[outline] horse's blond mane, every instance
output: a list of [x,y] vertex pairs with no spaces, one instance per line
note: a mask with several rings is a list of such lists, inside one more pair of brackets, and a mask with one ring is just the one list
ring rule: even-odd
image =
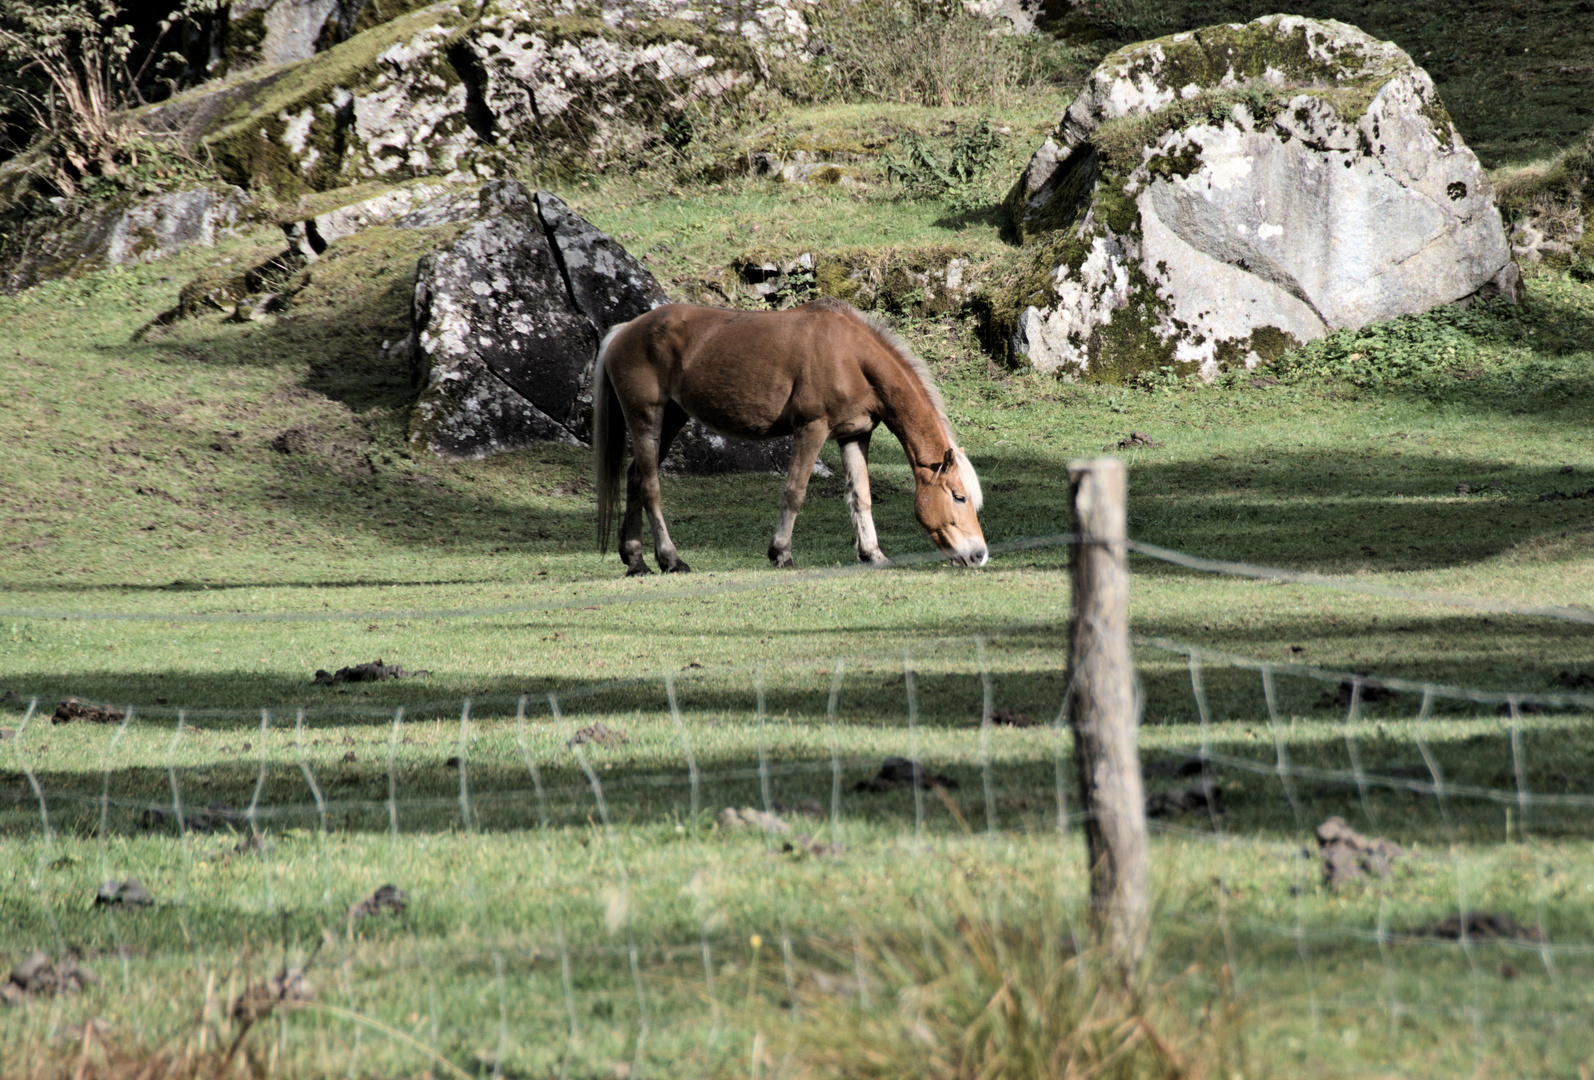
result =
[[818,303],[823,306],[845,311],[858,319],[881,338],[911,368],[950,434],[952,430],[943,400],[924,361],[915,355],[899,334],[882,319],[844,302],[823,298]]
[[957,442],[943,399],[933,381],[927,365],[908,346],[898,333],[879,317],[862,311],[846,303],[826,298],[818,302],[825,306],[850,313],[875,333],[906,363],[915,375],[944,425],[949,439],[957,455],[960,468],[965,474],[965,480],[977,510],[983,506],[983,494],[979,479],[971,463]]

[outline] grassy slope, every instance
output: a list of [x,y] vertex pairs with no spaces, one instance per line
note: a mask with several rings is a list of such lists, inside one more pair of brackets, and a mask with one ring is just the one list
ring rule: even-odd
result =
[[[698,572],[688,579],[625,581],[591,550],[587,455],[552,446],[465,464],[411,457],[402,439],[408,383],[380,349],[403,324],[413,239],[377,230],[318,263],[287,322],[238,326],[215,314],[131,341],[194,272],[222,258],[251,263],[276,249],[269,229],[220,250],[1,298],[0,686],[51,704],[65,694],[138,706],[127,729],[49,724],[1,704],[0,781],[0,903],[10,960],[32,945],[78,945],[102,977],[91,993],[0,1017],[0,1066],[72,1051],[62,1026],[98,1014],[127,1042],[192,1047],[196,1016],[218,1017],[237,988],[332,931],[312,970],[325,1001],[389,1023],[468,1067],[497,1061],[508,1075],[560,1070],[572,1003],[582,1040],[568,1047],[575,1075],[615,1075],[637,1055],[646,1071],[746,1072],[755,1029],[790,1031],[762,1008],[786,993],[779,938],[793,935],[799,983],[844,941],[933,918],[948,873],[965,876],[1013,921],[1079,921],[1080,859],[1054,836],[1058,744],[1047,730],[977,732],[983,669],[999,706],[1048,719],[1056,712],[1067,590],[1060,550],[1017,551],[972,574],[928,564],[884,574],[776,575],[763,564],[780,482],[760,476],[668,481],[674,537]],[[1256,674],[1207,665],[1210,726],[1202,729],[1184,657],[1143,647],[1147,760],[1172,761],[1206,743],[1259,769],[1226,768],[1227,818],[1182,817],[1157,839],[1162,995],[1186,1012],[1218,997],[1225,960],[1239,976],[1250,1071],[1349,1076],[1396,1063],[1403,1074],[1570,1074],[1594,1050],[1576,1017],[1588,1014],[1586,957],[1570,952],[1550,971],[1531,949],[1380,944],[1376,928],[1409,929],[1471,904],[1545,924],[1556,943],[1587,946],[1594,857],[1580,809],[1535,808],[1525,829],[1494,802],[1438,801],[1344,782],[1355,753],[1367,770],[1423,777],[1411,696],[1371,704],[1353,727],[1315,681],[1279,676],[1276,701],[1292,764],[1340,774],[1278,785],[1268,709]],[[1585,604],[1594,589],[1594,535],[1587,501],[1537,502],[1541,494],[1593,487],[1594,289],[1541,272],[1520,315],[1417,347],[1462,350],[1457,362],[1376,390],[1344,378],[1149,390],[1077,387],[987,369],[966,323],[910,320],[903,328],[940,373],[950,409],[985,480],[987,537],[998,544],[1066,527],[1065,463],[1142,430],[1163,445],[1130,450],[1133,535],[1196,554],[1349,575],[1359,582],[1545,604]],[[1259,658],[1505,690],[1552,691],[1559,673],[1594,674],[1587,627],[1330,591],[1207,577],[1136,559],[1135,629]],[[954,242],[1000,256],[991,222],[943,206],[740,183],[665,189],[645,177],[568,191],[572,203],[627,242],[678,285],[712,275],[747,246]],[[427,1060],[389,1036],[316,1012],[254,1039],[262,1058],[304,1072],[415,1074]],[[1518,783],[1509,723],[1490,708],[1443,706],[1423,731],[1447,779],[1508,792]],[[1412,848],[1392,884],[1329,892],[1295,852],[1312,825],[1335,812]],[[833,750],[843,765],[840,816],[798,826],[846,846],[841,858],[770,855],[769,841],[706,828],[717,807],[761,803],[768,798],[831,804]],[[1587,710],[1527,716],[1517,746],[1532,791],[1588,794]],[[800,566],[843,567],[851,554],[838,482],[817,482],[795,537]],[[914,752],[962,782],[951,801],[846,792],[887,754]],[[235,853],[241,821],[181,837],[143,812],[177,797],[185,807],[259,803],[266,853]],[[888,552],[921,552],[899,450],[879,441],[877,516]],[[936,134],[937,109],[796,111],[781,122],[801,136],[915,125]],[[312,671],[377,658],[432,672],[422,680],[332,690],[308,685]],[[587,747],[618,830],[612,845],[567,739],[593,721],[628,731],[624,747]],[[142,914],[99,913],[86,900],[101,879],[139,875],[162,903]],[[404,917],[347,926],[345,907],[385,880],[413,893]],[[670,672],[703,786],[693,792],[663,688]],[[642,1048],[627,942],[637,943],[649,1036]],[[1019,133],[1049,124],[1049,109],[1036,102],[1006,118]],[[48,794],[52,837],[43,838],[30,773]],[[844,660],[835,723],[826,714],[838,657]],[[560,944],[575,958],[567,1000]]]

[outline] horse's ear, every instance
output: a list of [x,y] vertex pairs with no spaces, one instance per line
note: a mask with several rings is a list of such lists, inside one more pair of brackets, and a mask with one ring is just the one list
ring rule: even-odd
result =
[[952,448],[948,448],[939,469],[943,472],[949,471],[954,465],[956,460],[955,455],[955,450]]

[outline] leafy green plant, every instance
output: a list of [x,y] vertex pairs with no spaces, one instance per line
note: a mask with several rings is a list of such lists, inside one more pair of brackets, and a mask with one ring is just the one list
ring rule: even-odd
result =
[[1374,323],[1358,329],[1340,331],[1281,356],[1267,370],[1280,379],[1328,378],[1344,380],[1358,387],[1376,388],[1425,378],[1476,365],[1484,359],[1484,344],[1498,329],[1498,323],[1518,314],[1509,302],[1497,299],[1468,308],[1440,307],[1427,312]]
[[905,157],[884,157],[886,177],[915,197],[957,196],[966,192],[971,184],[981,176],[991,163],[1001,143],[1000,137],[987,117],[960,133],[950,146],[947,159],[943,162],[926,139],[914,132],[907,132],[900,141]]

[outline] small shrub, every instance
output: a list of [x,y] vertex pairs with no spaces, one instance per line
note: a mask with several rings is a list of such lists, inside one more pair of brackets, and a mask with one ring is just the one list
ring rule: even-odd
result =
[[125,111],[142,102],[139,81],[170,56],[161,51],[162,40],[173,27],[219,9],[221,0],[183,0],[158,24],[159,34],[153,44],[140,46],[121,6],[111,0],[0,0],[0,70],[6,85],[0,88],[0,110],[31,117],[22,140],[42,133],[49,138],[50,180],[61,195],[74,195],[84,178],[116,176],[127,162],[130,145],[142,135]]
[[1332,378],[1371,388],[1408,381],[1476,361],[1479,350],[1473,338],[1465,332],[1471,312],[1453,308],[1439,308],[1431,311],[1370,324],[1356,330],[1342,330],[1283,355],[1268,368],[1269,373],[1282,379]]

